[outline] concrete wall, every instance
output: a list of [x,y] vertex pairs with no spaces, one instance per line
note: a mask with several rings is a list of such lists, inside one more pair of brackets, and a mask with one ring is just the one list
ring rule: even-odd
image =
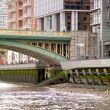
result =
[[27,83],[38,83],[38,70],[34,69],[23,69],[19,70],[0,70],[0,80],[5,81],[15,82],[19,82],[24,83],[22,82]]
[[108,14],[107,1],[109,0],[102,0],[102,40],[105,41],[110,40],[110,23],[107,22],[108,20],[107,16],[108,18]]
[[93,58],[98,56],[98,55],[97,51],[98,53],[97,40],[97,34],[93,34],[89,32],[83,31],[73,31],[71,34],[72,39],[70,45],[70,60],[83,59],[89,58]]

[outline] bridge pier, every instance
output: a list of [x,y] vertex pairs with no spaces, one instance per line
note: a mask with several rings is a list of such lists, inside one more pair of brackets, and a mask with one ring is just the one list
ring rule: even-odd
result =
[[109,86],[110,84],[110,74],[105,67],[103,70],[103,72],[105,75],[107,79],[108,83]]
[[93,86],[94,85],[96,85],[96,82],[91,70],[92,69],[88,69],[88,72],[91,78]]
[[87,74],[85,70],[82,70],[82,74],[84,75],[84,79],[87,81],[85,81],[86,85],[90,84]]
[[99,81],[100,86],[101,85],[104,85],[103,78],[102,80],[101,73],[100,74],[99,69],[96,69],[96,73],[98,77]]
[[77,69],[75,71],[76,75],[79,80],[79,83],[82,84],[83,84],[82,77],[81,79],[80,74]]
[[92,85],[96,85],[107,86],[108,85],[109,87],[110,83],[110,74],[109,73],[110,69],[104,68],[86,68],[84,69],[76,69],[66,70],[65,73],[67,77],[68,81],[69,82],[75,84],[81,84]]

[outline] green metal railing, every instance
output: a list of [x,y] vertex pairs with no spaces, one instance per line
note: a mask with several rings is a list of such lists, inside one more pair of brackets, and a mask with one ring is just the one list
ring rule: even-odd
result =
[[26,35],[30,36],[28,35],[33,36],[49,36],[62,37],[70,37],[70,34],[72,33],[68,32],[59,32],[45,31],[41,32],[43,31],[30,31],[18,30],[20,31],[16,30],[0,30],[0,35],[21,35],[19,36],[24,35]]

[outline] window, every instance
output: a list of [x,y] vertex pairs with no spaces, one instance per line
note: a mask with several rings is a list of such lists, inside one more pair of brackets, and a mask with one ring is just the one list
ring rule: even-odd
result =
[[110,8],[108,11],[108,15],[107,20],[110,21]]

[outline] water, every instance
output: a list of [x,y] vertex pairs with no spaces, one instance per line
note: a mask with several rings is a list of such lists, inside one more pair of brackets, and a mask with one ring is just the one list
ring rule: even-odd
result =
[[[74,92],[70,93],[72,92],[63,91],[62,89],[58,89],[53,87],[45,87],[39,88],[33,85],[22,84],[20,85],[16,84],[12,84],[6,83],[1,82],[0,85],[0,110],[110,110],[109,106],[110,102],[109,97],[106,97],[100,94],[98,95],[95,94],[95,92],[91,93],[84,93],[84,91]],[[106,94],[109,95],[109,93]]]

